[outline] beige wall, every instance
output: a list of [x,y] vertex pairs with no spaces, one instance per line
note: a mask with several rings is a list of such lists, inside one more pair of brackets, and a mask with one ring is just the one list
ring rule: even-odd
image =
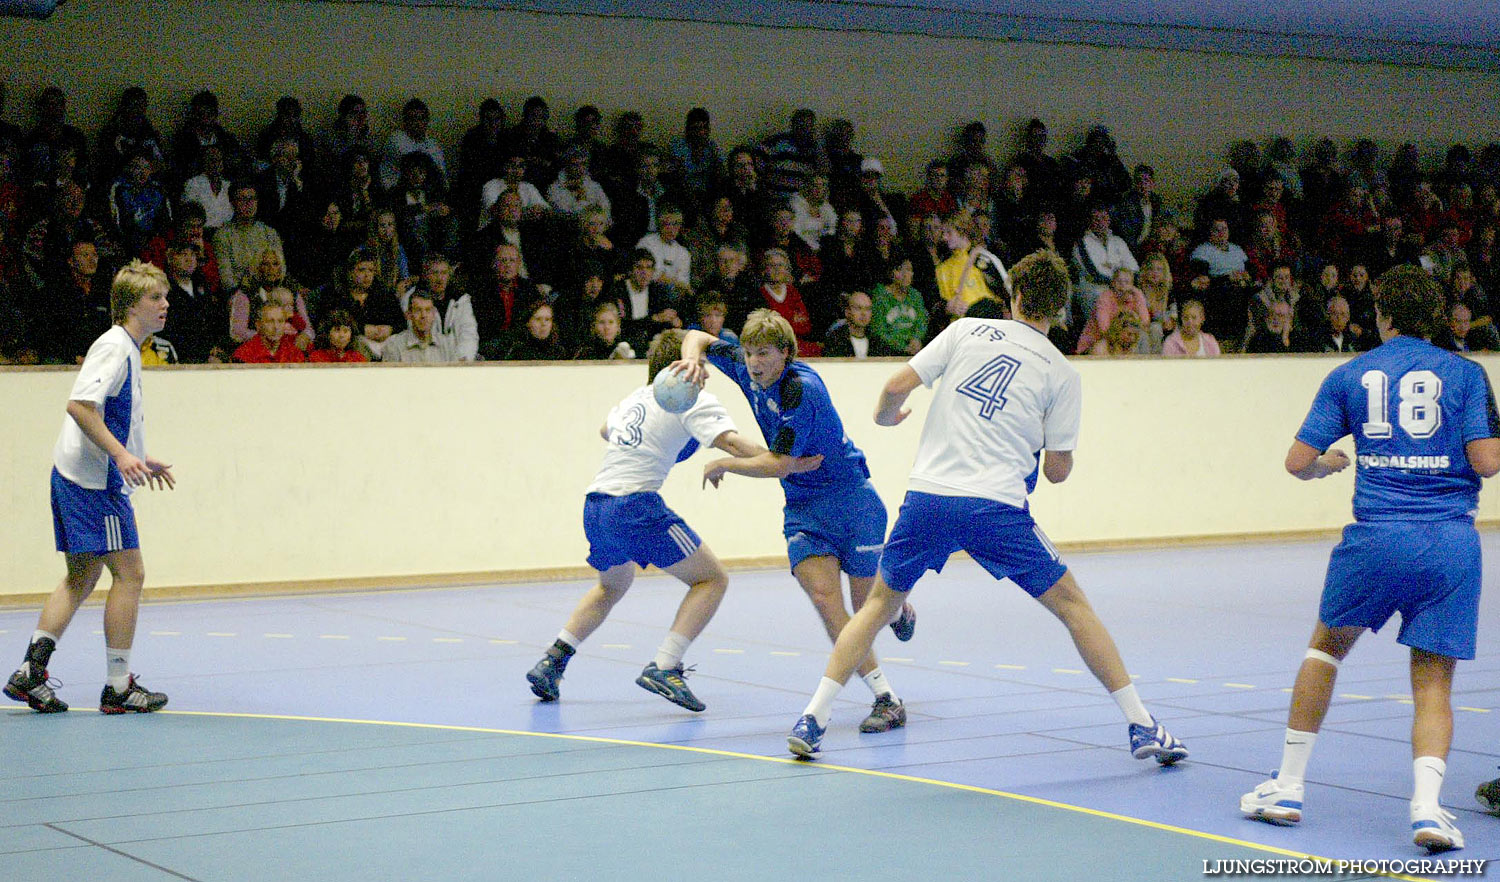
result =
[[13,95],[10,118],[29,118],[29,101],[42,84],[59,83],[73,96],[74,118],[91,133],[98,130],[122,87],[141,83],[150,90],[157,127],[174,131],[187,97],[198,88],[216,88],[230,126],[250,136],[268,121],[273,101],[285,91],[301,96],[313,127],[327,125],[339,96],[353,90],[370,100],[378,127],[390,126],[403,100],[416,93],[433,105],[438,136],[452,143],[471,121],[480,97],[496,95],[514,115],[527,94],[542,93],[553,105],[555,127],[570,130],[572,109],[593,102],[609,115],[630,107],[645,112],[650,136],[663,143],[678,132],[686,109],[699,103],[712,109],[721,146],[772,133],[800,103],[857,121],[862,152],[885,159],[890,176],[905,186],[929,157],[948,153],[952,132],[973,117],[991,126],[991,144],[1009,156],[1016,126],[1034,114],[1047,118],[1063,148],[1093,122],[1111,123],[1127,162],[1154,162],[1168,193],[1206,188],[1232,139],[1286,134],[1300,140],[1324,133],[1343,140],[1368,134],[1391,146],[1410,139],[1434,153],[1457,140],[1488,141],[1500,127],[1500,73],[1171,52],[562,16],[487,10],[242,0],[89,0],[66,4],[47,22],[0,18],[0,52]]
[[[135,496],[151,586],[164,587],[577,567],[587,551],[580,523],[582,496],[604,450],[596,432],[610,406],[646,377],[642,365],[515,366],[149,370],[144,380],[149,450],[174,465],[178,489]],[[1041,486],[1032,501],[1038,518],[1055,541],[1068,542],[1310,530],[1337,527],[1348,520],[1351,473],[1304,485],[1285,475],[1280,462],[1318,384],[1336,361],[1312,357],[1184,362],[1166,360],[1080,363],[1085,389],[1084,423],[1075,472],[1066,484]],[[36,593],[54,584],[62,569],[52,543],[47,484],[51,451],[73,374],[65,369],[0,371],[0,395],[9,419],[0,448],[0,594]],[[699,489],[701,454],[675,471],[663,494],[724,558],[784,555],[776,483],[732,478],[718,491]],[[819,363],[852,438],[867,452],[876,485],[893,514],[900,502],[929,395],[918,390],[911,423],[883,430],[869,420],[877,391],[896,364]],[[724,399],[741,428],[759,438],[742,396],[717,374],[708,387]],[[1500,501],[1487,492],[1481,516],[1500,517]]]

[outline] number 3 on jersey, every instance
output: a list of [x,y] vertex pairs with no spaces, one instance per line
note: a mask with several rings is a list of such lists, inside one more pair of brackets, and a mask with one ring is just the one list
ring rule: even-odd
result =
[[[1414,439],[1431,438],[1441,426],[1442,416],[1438,403],[1442,390],[1441,379],[1432,371],[1418,370],[1403,374],[1399,382],[1399,396],[1398,421],[1401,429]],[[1392,426],[1387,420],[1388,412],[1389,379],[1385,373],[1371,369],[1361,376],[1361,383],[1367,392],[1367,420],[1362,426],[1363,436],[1373,439],[1391,438]]]
[[958,385],[955,391],[980,403],[980,415],[986,419],[991,419],[996,411],[1004,408],[1007,402],[1004,393],[1022,364],[1019,360],[1006,354],[994,358]]

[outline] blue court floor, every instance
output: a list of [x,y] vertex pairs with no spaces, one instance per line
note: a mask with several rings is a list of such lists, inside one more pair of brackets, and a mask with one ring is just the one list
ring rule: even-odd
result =
[[[1148,705],[1193,751],[1191,759],[1172,770],[1130,759],[1120,713],[1084,669],[1059,623],[1010,583],[996,583],[968,560],[916,587],[919,624],[912,642],[882,634],[876,652],[910,712],[904,731],[863,736],[855,730],[871,698],[857,679],[843,693],[818,763],[796,763],[785,752],[785,736],[817,682],[829,651],[817,617],[785,572],[736,573],[718,616],[690,652],[691,685],[709,709],[693,715],[633,683],[667,629],[682,587],[665,576],[644,577],[579,653],[562,684],[562,701],[540,704],[523,679],[587,586],[580,582],[151,604],[143,609],[133,665],[148,685],[172,695],[168,712],[148,717],[104,717],[92,711],[102,678],[101,610],[81,611],[51,665],[76,712],[57,717],[0,709],[0,879],[1208,879],[1211,869],[1235,861],[1314,857],[1401,862],[1427,858],[1409,842],[1410,765],[1407,653],[1394,642],[1394,628],[1366,637],[1342,668],[1334,702],[1309,770],[1306,820],[1297,828],[1277,828],[1240,817],[1237,798],[1278,763],[1289,691],[1314,615],[1330,542],[1249,544],[1074,555],[1067,559],[1118,643]],[[1477,809],[1474,785],[1500,775],[1500,649],[1493,631],[1500,602],[1488,577],[1477,659],[1459,665],[1454,699],[1456,739],[1443,793],[1469,846],[1445,859],[1500,859],[1500,820]],[[35,622],[35,612],[0,612],[0,657],[18,661]],[[1323,878],[1463,878],[1387,862],[1377,871]],[[1490,561],[1500,552],[1500,534],[1484,534]]]

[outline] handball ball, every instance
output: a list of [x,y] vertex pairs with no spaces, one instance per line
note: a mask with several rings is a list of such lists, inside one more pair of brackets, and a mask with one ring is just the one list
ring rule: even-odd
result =
[[699,393],[699,387],[674,371],[663,369],[657,374],[653,383],[653,394],[656,401],[665,411],[676,414],[684,412],[693,406]]

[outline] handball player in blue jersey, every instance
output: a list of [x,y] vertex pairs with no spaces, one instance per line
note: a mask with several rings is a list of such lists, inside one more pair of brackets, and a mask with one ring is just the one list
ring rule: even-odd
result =
[[[706,709],[686,684],[682,657],[715,613],[725,593],[729,579],[720,561],[692,528],[666,506],[658,492],[671,469],[706,444],[747,459],[770,457],[769,451],[740,437],[724,406],[711,394],[703,391],[684,413],[669,413],[656,402],[651,382],[662,369],[679,359],[683,332],[672,328],[653,337],[648,350],[648,384],[635,389],[610,411],[599,433],[609,443],[604,459],[588,489],[584,507],[584,525],[590,548],[588,562],[599,574],[599,582],[580,600],[555,641],[527,675],[532,692],[543,701],[556,701],[560,695],[560,681],[578,646],[599,627],[633,584],[636,566],[655,565],[690,587],[658,652],[636,680],[637,684],[692,712]],[[821,458],[807,457],[787,464],[792,471],[816,469]]]
[[1483,368],[1428,342],[1443,325],[1444,294],[1436,283],[1417,267],[1401,266],[1387,272],[1376,282],[1374,296],[1381,346],[1336,368],[1324,381],[1288,453],[1286,470],[1303,481],[1322,478],[1348,467],[1349,456],[1331,445],[1352,434],[1357,468],[1353,504],[1355,518],[1332,553],[1313,635],[1295,682],[1281,764],[1275,776],[1240,799],[1245,814],[1282,825],[1301,821],[1305,769],[1332,695],[1338,668],[1364,630],[1378,630],[1395,614],[1402,616],[1397,640],[1410,648],[1414,789],[1409,811],[1413,842],[1434,852],[1463,847],[1463,837],[1439,801],[1452,734],[1451,686],[1456,660],[1474,658],[1481,571],[1479,539],[1473,522],[1482,478],[1500,472],[1500,422],[1493,393]]
[[[700,385],[706,378],[705,358],[739,386],[749,402],[773,457],[765,460],[719,459],[705,466],[705,480],[717,486],[727,473],[780,480],[785,493],[784,530],[792,573],[817,610],[830,640],[835,640],[851,616],[844,604],[841,572],[848,575],[850,600],[855,611],[865,603],[876,573],[888,521],[885,507],[871,484],[864,454],[849,440],[822,379],[812,367],[796,359],[797,339],[787,319],[770,309],[760,309],[749,315],[737,346],[700,331],[688,331],[682,347],[683,360],[672,367]],[[869,651],[858,660],[857,668],[876,700],[860,727],[862,732],[881,732],[906,725],[906,710]],[[915,612],[906,605],[892,626],[900,640],[909,640],[915,628]],[[803,474],[790,471],[797,457],[822,456],[821,468]]]
[[162,269],[135,260],[116,274],[109,294],[113,326],[91,344],[71,390],[61,431],[54,450],[51,496],[57,550],[65,554],[66,577],[47,599],[23,661],[3,689],[5,695],[43,713],[63,712],[69,706],[56,696],[46,668],[60,638],[107,567],[112,577],[103,619],[107,675],[99,710],[106,714],[143,713],[158,710],[167,703],[167,695],[145,689],[130,672],[129,666],[145,573],[130,494],[139,487],[172,489],[175,485],[170,465],[146,455],[140,348],[143,341],[166,326],[168,281]]
[[1027,500],[1040,470],[1053,484],[1065,480],[1071,471],[1081,412],[1080,376],[1047,338],[1051,318],[1069,302],[1071,288],[1066,265],[1051,252],[1039,252],[1019,261],[1011,273],[1015,321],[964,317],[956,320],[886,382],[874,417],[878,425],[895,426],[911,413],[902,406],[916,387],[936,385],[905,498],[879,565],[879,574],[868,600],[839,635],[822,680],[787,741],[791,752],[806,759],[816,756],[836,697],[859,659],[867,655],[879,630],[902,610],[911,589],[927,570],[941,570],[952,553],[963,549],[996,578],[1010,578],[1063,622],[1085,663],[1114,699],[1127,720],[1132,756],[1169,765],[1188,757],[1188,750],[1146,710],[1110,635],[1066,566],[1030,515]]

